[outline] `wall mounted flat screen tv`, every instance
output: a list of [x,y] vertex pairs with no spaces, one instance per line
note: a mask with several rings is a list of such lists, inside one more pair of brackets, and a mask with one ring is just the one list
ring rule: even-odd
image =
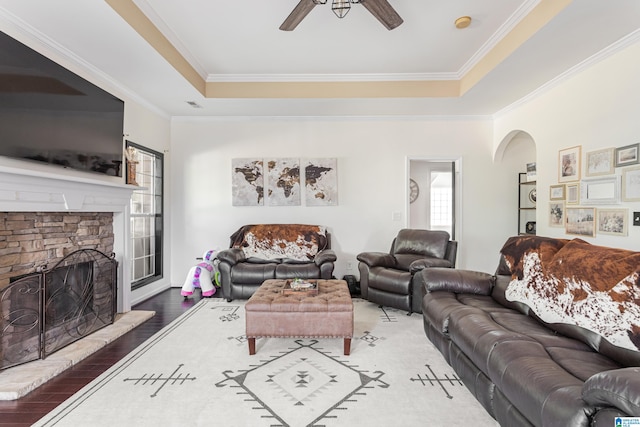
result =
[[113,176],[122,176],[124,102],[0,31],[0,155],[8,157],[48,163],[64,167],[107,174]]

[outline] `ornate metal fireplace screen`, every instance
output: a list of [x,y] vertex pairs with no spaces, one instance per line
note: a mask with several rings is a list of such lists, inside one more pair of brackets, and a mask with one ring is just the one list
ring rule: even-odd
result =
[[61,348],[113,323],[116,309],[117,265],[113,255],[110,257],[99,251],[91,249],[83,249],[72,253],[65,257],[52,268],[16,279],[0,292],[0,369],[6,368],[48,356]]

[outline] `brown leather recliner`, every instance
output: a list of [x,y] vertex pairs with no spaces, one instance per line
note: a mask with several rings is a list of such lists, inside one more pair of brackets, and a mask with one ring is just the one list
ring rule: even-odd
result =
[[422,280],[420,275],[414,274],[426,268],[431,267],[445,267],[454,268],[457,254],[457,241],[451,241],[449,233],[445,231],[433,230],[401,229],[393,241],[389,253],[377,252],[365,252],[358,255],[360,278],[361,296],[369,301],[382,305],[418,313],[422,312],[421,306],[423,294]]

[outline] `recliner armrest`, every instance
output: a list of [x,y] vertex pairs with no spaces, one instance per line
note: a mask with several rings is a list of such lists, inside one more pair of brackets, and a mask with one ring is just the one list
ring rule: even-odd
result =
[[330,249],[325,249],[323,250],[318,252],[314,258],[314,260],[315,264],[319,266],[325,263],[330,262],[334,262],[338,259],[334,251]]
[[357,255],[357,260],[362,262],[366,264],[370,267],[396,267],[396,259],[391,254],[380,252],[365,252]]
[[221,262],[225,262],[231,265],[234,265],[245,260],[246,258],[244,253],[242,249],[236,248],[231,248],[218,252],[217,257]]
[[630,367],[600,372],[587,379],[583,386],[582,395],[583,399],[591,405],[598,406],[610,406],[618,408],[630,415],[636,416],[640,414],[640,367]]
[[411,273],[414,274],[426,268],[438,267],[447,268],[452,268],[451,262],[447,259],[431,258],[423,258],[425,259],[420,259],[412,262],[409,267]]
[[443,268],[436,267],[432,268],[427,268],[421,271],[425,292],[446,291],[456,293],[464,293],[482,295],[490,295],[495,282],[495,276],[485,273],[467,270],[458,270],[450,268]]

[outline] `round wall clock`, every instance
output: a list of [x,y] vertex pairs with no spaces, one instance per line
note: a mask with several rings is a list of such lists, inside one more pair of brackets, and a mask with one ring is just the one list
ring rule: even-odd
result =
[[410,179],[409,191],[410,203],[413,203],[418,198],[419,192],[419,187],[417,183],[412,179]]

